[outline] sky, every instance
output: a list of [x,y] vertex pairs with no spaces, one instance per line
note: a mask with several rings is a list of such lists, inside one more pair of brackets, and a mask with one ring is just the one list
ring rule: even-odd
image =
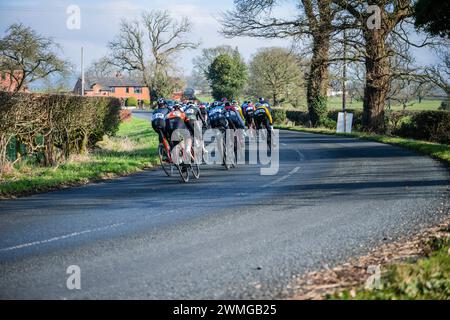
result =
[[[176,18],[183,16],[189,17],[193,24],[193,30],[190,37],[194,42],[201,42],[199,49],[186,51],[177,59],[179,68],[187,75],[192,71],[192,59],[200,53],[202,48],[208,48],[226,44],[237,46],[247,61],[256,52],[259,47],[278,46],[288,46],[290,41],[278,39],[274,40],[247,38],[227,39],[219,34],[220,24],[218,20],[222,12],[233,8],[233,0],[216,1],[212,0],[153,0],[149,1],[139,0],[134,1],[80,0],[60,1],[52,0],[36,1],[20,0],[10,1],[0,0],[0,33],[4,31],[11,23],[20,22],[31,27],[43,35],[51,37],[62,46],[62,55],[69,58],[71,62],[79,68],[81,47],[83,46],[86,65],[107,54],[107,44],[118,32],[120,20],[124,18],[132,20],[139,17],[143,11],[155,9],[166,9]],[[65,12],[70,5],[77,5],[80,9],[81,22],[80,29],[68,29],[66,23],[71,16]],[[282,10],[287,14],[290,6],[283,6]]]
[[[20,22],[31,27],[43,35],[51,37],[61,45],[62,51],[61,55],[70,60],[79,71],[81,47],[84,47],[85,64],[87,65],[107,54],[107,44],[118,32],[120,19],[134,19],[139,17],[143,11],[155,9],[166,9],[176,18],[183,16],[189,17],[193,24],[193,30],[190,37],[195,42],[201,41],[201,46],[197,49],[184,52],[177,60],[178,66],[184,75],[189,75],[192,69],[192,59],[200,53],[202,48],[208,48],[226,44],[238,47],[247,62],[259,47],[280,46],[290,46],[290,41],[281,39],[270,40],[266,39],[241,37],[226,40],[219,32],[221,26],[218,20],[224,11],[233,9],[233,0],[190,0],[186,1],[178,0],[111,0],[45,0],[41,1],[23,0],[16,0],[12,1],[0,0],[0,35],[11,23]],[[80,9],[81,24],[79,29],[68,29],[67,20],[71,18],[66,9],[71,5],[77,5]],[[295,1],[282,1],[280,6],[276,8],[276,14],[284,17],[291,16],[296,12]],[[415,52],[417,63],[425,63],[431,59],[428,52]]]

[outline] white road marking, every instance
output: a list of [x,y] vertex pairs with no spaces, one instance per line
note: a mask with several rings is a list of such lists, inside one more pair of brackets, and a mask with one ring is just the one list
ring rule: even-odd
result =
[[262,186],[262,188],[265,188],[272,185],[279,183],[285,180],[294,174],[298,172],[301,168],[302,167],[296,167],[287,174],[269,183]]
[[299,161],[303,162],[305,159],[305,158],[303,154],[304,153],[301,153],[299,149],[295,149],[295,150],[299,157]]
[[24,248],[27,247],[35,246],[43,244],[61,240],[78,236],[89,233],[112,229],[119,227],[125,224],[126,223],[117,223],[119,224],[114,224],[106,226],[93,229],[84,230],[84,231],[75,232],[68,234],[44,240],[36,241],[22,244],[5,248],[0,248],[0,252],[11,251]]

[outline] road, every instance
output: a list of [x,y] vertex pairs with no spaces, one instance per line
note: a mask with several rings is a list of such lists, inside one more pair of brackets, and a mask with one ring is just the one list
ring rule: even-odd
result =
[[[202,167],[202,179],[182,185],[177,178],[168,178],[159,170],[148,170],[119,179],[12,200],[0,201],[0,298],[75,299],[123,298],[150,299],[206,299],[277,298],[290,293],[285,289],[292,277],[366,253],[378,244],[411,234],[442,219],[448,212],[450,177],[446,167],[434,160],[397,147],[349,138],[282,131],[280,135],[280,170],[277,176],[261,176],[257,165],[241,166],[228,172],[218,166]],[[66,286],[66,268],[77,264],[81,270],[81,290],[68,290]]]

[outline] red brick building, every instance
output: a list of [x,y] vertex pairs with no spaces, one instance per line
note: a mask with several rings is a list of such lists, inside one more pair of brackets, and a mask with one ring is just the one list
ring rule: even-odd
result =
[[[22,71],[14,71],[14,77],[12,77],[10,72],[2,71],[0,71],[0,91],[5,91],[12,92],[17,90],[17,88],[18,84],[16,79],[14,78],[21,79],[22,75]],[[22,86],[21,90],[19,91],[24,92],[28,92],[28,88],[26,86]]]
[[[85,79],[85,96],[106,96],[115,97],[126,101],[127,98],[132,97],[136,98],[140,102],[146,100],[150,100],[150,93],[148,88],[141,82],[130,78],[118,77],[113,78],[93,79]],[[76,94],[81,95],[81,79],[78,79],[73,91]]]

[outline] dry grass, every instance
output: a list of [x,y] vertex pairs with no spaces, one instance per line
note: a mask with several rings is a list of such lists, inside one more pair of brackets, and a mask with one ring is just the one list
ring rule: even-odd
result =
[[[374,249],[367,255],[353,259],[343,264],[334,267],[312,272],[294,279],[287,288],[294,294],[288,299],[301,300],[321,300],[329,298],[340,299],[349,299],[356,298],[371,299],[371,294],[379,294],[378,298],[385,299],[391,299],[391,295],[383,295],[383,291],[374,289],[365,288],[366,282],[372,274],[369,267],[374,266],[380,266],[383,275],[395,269],[397,280],[403,286],[418,280],[416,275],[422,272],[411,272],[411,268],[417,268],[415,262],[433,255],[438,248],[435,243],[447,243],[450,238],[450,218],[448,218],[439,225],[425,230],[420,234],[408,239],[383,245]],[[399,293],[397,298],[405,298]],[[441,272],[449,272],[449,270],[441,270]],[[445,296],[445,292],[440,293]],[[447,298],[450,298],[449,292]]]

